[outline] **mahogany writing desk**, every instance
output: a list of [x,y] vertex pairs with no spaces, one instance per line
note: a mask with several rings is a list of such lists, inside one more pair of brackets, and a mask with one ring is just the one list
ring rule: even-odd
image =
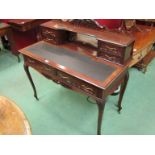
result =
[[41,42],[36,43],[21,50],[19,52],[23,54],[24,58],[24,67],[33,89],[35,98],[38,100],[36,89],[29,70],[29,66],[35,69],[46,77],[63,86],[73,90],[84,94],[96,100],[98,107],[99,112],[98,117],[97,134],[101,134],[101,129],[102,117],[106,101],[107,96],[110,94],[121,84],[121,90],[118,103],[118,111],[120,112],[122,108],[121,103],[127,84],[129,75],[128,72],[128,65],[123,66],[115,64],[93,56],[85,54],[87,52],[83,49],[73,43],[67,43],[59,45],[54,45],[44,41],[39,41]]

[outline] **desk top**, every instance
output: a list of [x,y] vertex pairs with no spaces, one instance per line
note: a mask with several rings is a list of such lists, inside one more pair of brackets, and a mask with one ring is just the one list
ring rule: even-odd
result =
[[27,48],[26,50],[30,51],[34,54],[36,54],[50,61],[52,61],[61,65],[62,66],[69,68],[76,71],[77,72],[84,74],[90,77],[90,78],[94,78],[96,80],[102,81],[104,80],[111,74],[115,71],[115,68],[112,66],[94,61],[89,57],[80,53],[70,50],[72,49],[68,49],[57,47],[52,46],[49,44],[47,44],[43,42],[42,43],[33,45],[32,46]]
[[42,41],[39,42],[23,49],[19,51],[23,54],[42,62],[67,73],[94,85],[97,85],[98,87],[105,88],[107,84],[108,84],[123,73],[127,67],[118,65],[96,58],[86,55],[85,55],[77,50],[70,48],[69,44],[56,46],[58,45],[53,45],[49,43]]

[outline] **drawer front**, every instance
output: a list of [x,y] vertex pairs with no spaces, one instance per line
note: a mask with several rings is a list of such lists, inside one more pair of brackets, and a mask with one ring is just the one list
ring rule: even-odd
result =
[[66,84],[70,85],[71,86],[75,86],[76,87],[77,86],[75,80],[75,78],[63,72],[59,71],[57,71],[57,75],[58,79],[59,79]]
[[124,63],[123,58],[118,57],[104,53],[103,53],[99,56],[109,61],[116,63],[123,64]]
[[63,72],[59,71],[57,73],[58,78],[63,82],[69,86],[76,88],[82,91],[83,92],[87,93],[88,94],[97,96],[98,90],[98,88],[81,80],[78,79]]
[[52,75],[56,75],[56,69],[52,68],[52,67],[42,63],[38,61],[28,57],[25,57],[26,61],[27,64],[28,62],[28,65],[32,67],[33,68],[34,68],[40,72],[45,74]]
[[47,41],[57,44],[55,43],[59,43],[57,42],[58,38],[57,40],[58,36],[58,33],[56,31],[47,29],[42,29],[42,36],[45,41]]
[[101,52],[105,53],[119,57],[123,57],[124,56],[124,52],[126,51],[122,51],[125,49],[122,47],[120,47],[112,44],[106,43],[99,41],[98,42],[98,47],[100,51]]
[[50,42],[56,44],[62,44],[67,38],[67,32],[62,30],[57,30],[45,28],[42,28],[42,36],[45,41]]
[[79,89],[91,95],[99,96],[98,95],[98,88],[96,88],[96,87],[92,85],[82,81],[78,81],[79,85],[78,86]]
[[59,84],[63,84],[61,85],[66,86],[70,88],[74,88],[86,94],[92,96],[96,96],[97,98],[100,94],[99,95],[100,89],[90,84],[79,79],[68,74],[51,67],[52,66],[49,66],[38,61],[33,59],[26,56],[23,58],[25,59],[25,63],[29,66],[30,66],[40,72],[44,74],[45,75],[49,75],[49,77],[52,77],[50,78]]

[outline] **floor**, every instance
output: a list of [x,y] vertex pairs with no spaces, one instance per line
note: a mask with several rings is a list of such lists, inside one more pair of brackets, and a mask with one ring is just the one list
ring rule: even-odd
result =
[[[38,91],[39,101],[35,100],[31,86],[27,78],[23,68],[23,60],[19,63],[17,62],[17,58],[8,51],[0,51],[0,95],[8,97],[17,103],[18,106],[23,110],[27,117],[31,125],[32,130],[32,134],[37,135],[49,135],[47,134],[56,135],[92,135],[96,134],[97,116],[97,108],[96,104],[90,103],[86,101],[86,96],[76,93],[61,86],[56,84],[40,75],[39,73],[32,69],[30,70]],[[107,135],[123,135],[125,134],[130,135],[151,134],[155,134],[155,85],[155,60],[153,60],[149,66],[146,75],[138,71],[134,68],[130,69],[130,78],[126,92],[124,96],[123,103],[123,109],[120,115],[117,113],[115,105],[119,96],[110,96],[107,101],[105,109],[103,122],[102,127],[102,134]]]

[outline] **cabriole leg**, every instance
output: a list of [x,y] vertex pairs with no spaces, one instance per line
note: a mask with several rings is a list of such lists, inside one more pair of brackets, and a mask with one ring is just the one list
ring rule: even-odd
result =
[[106,103],[105,100],[103,101],[96,101],[96,102],[98,106],[98,118],[97,131],[97,135],[101,135],[101,131],[102,123],[103,115],[105,104]]
[[123,83],[121,85],[120,94],[118,104],[118,110],[119,114],[122,108],[122,106],[121,105],[124,94],[124,93],[126,89],[129,77],[129,73],[128,71],[124,78]]
[[36,100],[39,100],[37,96],[37,94],[35,86],[30,73],[29,71],[29,67],[26,65],[24,65],[24,69],[27,75],[32,87],[34,92],[34,98],[35,96]]

